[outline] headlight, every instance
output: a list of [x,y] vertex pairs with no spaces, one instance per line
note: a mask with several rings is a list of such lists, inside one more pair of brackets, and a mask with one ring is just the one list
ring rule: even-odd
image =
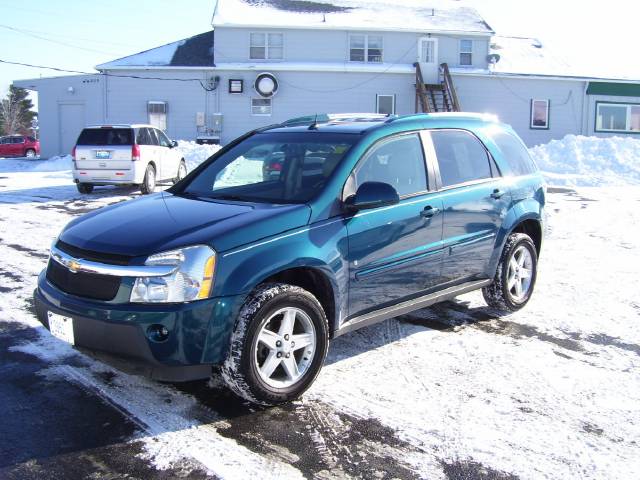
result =
[[136,303],[167,303],[186,302],[208,298],[211,292],[215,267],[215,251],[207,246],[194,246],[152,255],[146,260],[145,265],[166,265],[175,266],[176,270],[172,274],[159,277],[142,277],[136,278],[129,301]]

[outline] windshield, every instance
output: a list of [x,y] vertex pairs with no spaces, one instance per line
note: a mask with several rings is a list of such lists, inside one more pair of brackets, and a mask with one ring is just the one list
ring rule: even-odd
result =
[[275,203],[304,203],[312,199],[324,186],[326,182],[349,149],[360,137],[353,134],[338,134],[311,132],[300,133],[266,133],[254,135],[232,148],[217,159],[202,171],[183,189],[182,193],[213,198]]
[[110,146],[121,145],[132,145],[132,130],[129,128],[87,128],[82,131],[77,141],[77,145],[95,145],[99,146],[104,145]]

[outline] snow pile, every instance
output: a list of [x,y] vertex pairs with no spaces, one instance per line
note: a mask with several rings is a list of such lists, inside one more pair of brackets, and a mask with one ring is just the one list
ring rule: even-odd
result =
[[179,140],[177,150],[181,152],[183,157],[186,161],[188,171],[191,171],[215,153],[222,148],[218,145],[200,145],[193,141],[189,141]]
[[65,155],[61,156],[56,156],[52,157],[47,160],[39,162],[33,165],[30,169],[31,171],[42,172],[48,172],[67,171],[72,170],[73,167],[71,155]]
[[556,185],[581,186],[609,186],[640,185],[640,140],[624,137],[616,137],[604,138],[568,135],[561,140],[553,140],[549,143],[531,148],[530,152],[542,171],[548,183]]

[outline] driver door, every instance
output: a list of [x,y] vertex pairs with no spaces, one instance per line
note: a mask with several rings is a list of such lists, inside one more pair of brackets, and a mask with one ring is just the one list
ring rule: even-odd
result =
[[348,241],[348,257],[350,269],[349,288],[349,316],[358,315],[420,293],[440,283],[442,263],[442,213],[443,203],[438,195],[429,192],[429,181],[425,156],[420,134],[413,132],[380,140],[360,161],[345,186],[344,199],[354,193],[362,183],[370,181],[384,182],[393,186],[399,194],[400,202],[396,205],[360,211],[347,221]]

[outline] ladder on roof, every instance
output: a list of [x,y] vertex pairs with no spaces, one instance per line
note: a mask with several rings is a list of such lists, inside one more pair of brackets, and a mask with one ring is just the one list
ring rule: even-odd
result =
[[415,63],[416,73],[416,81],[415,85],[416,89],[415,108],[416,113],[449,112],[457,112],[461,111],[459,102],[453,81],[446,63],[441,64],[439,70],[440,83],[434,84],[425,84],[419,63]]

